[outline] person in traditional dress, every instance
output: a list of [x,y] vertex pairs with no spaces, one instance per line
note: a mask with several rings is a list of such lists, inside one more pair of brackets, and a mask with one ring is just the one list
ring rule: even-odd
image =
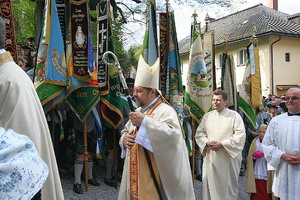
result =
[[121,157],[125,157],[124,169],[118,198],[119,200],[140,199],[156,199],[191,200],[195,199],[190,167],[189,165],[188,154],[183,136],[183,132],[175,110],[165,102],[158,89],[159,71],[158,61],[151,67],[140,57],[135,84],[135,90],[133,95],[139,108],[134,112],[129,113],[129,120],[122,131],[122,135],[119,143],[122,149]]
[[[112,187],[117,187],[117,182],[122,180],[121,179],[121,174],[123,170],[124,160],[124,159],[119,158],[115,158],[115,155],[120,154],[119,153],[121,149],[118,145],[116,151],[118,152],[115,154],[115,150],[114,137],[112,133],[113,129],[110,125],[106,123],[104,134],[104,138],[109,148],[109,152],[107,157],[106,160],[106,175],[104,181],[105,184]],[[121,124],[118,128],[116,132],[115,132],[117,140],[119,141],[120,137],[120,133],[124,128],[125,124],[128,122],[129,118],[130,107],[129,104],[127,97],[123,92],[121,95],[122,112],[123,116],[123,120]],[[130,77],[126,78],[126,83],[128,87],[128,93],[133,105],[134,109],[138,107],[135,102],[133,95],[134,87],[134,79]],[[117,164],[117,168],[113,167]]]
[[33,142],[38,152],[41,157],[49,167],[49,175],[42,189],[42,198],[44,199],[59,200],[64,199],[62,188],[55,156],[47,123],[43,109],[32,82],[25,72],[14,62],[10,53],[5,50],[5,45],[6,25],[4,20],[0,16],[0,112],[0,126],[7,130],[8,129],[12,129],[16,132],[21,133],[29,137]]
[[258,137],[257,137],[253,140],[249,149],[249,151],[247,161],[247,179],[246,192],[250,194],[250,200],[271,200],[271,187],[267,187],[271,177],[271,173],[268,173],[267,165],[267,161],[264,157],[264,155],[262,147],[262,141],[264,136],[267,129],[267,125],[266,124],[262,124],[258,129]]
[[288,112],[277,116],[272,119],[268,126],[268,128],[262,143],[264,155],[268,163],[269,164],[276,169],[275,177],[273,182],[272,191],[276,197],[278,197],[282,200],[299,200],[300,182],[300,110],[300,88],[290,88],[286,93],[285,99],[286,107],[288,108]]
[[41,196],[40,191],[43,185],[46,180],[49,173],[49,169],[45,162],[42,160],[38,154],[34,144],[32,142],[27,136],[17,133],[11,129],[7,130],[7,131],[0,126],[0,139],[1,143],[0,154],[0,175],[1,179],[0,190],[0,195],[1,199],[24,199],[39,200]]
[[213,92],[212,103],[214,110],[205,114],[198,128],[197,129],[195,138],[198,145],[204,158],[202,177],[203,185],[203,199],[208,200],[232,200],[237,199],[238,193],[238,180],[242,159],[242,152],[245,142],[246,135],[243,121],[239,113],[236,112],[227,108],[227,94],[219,88]]
[[[81,178],[84,166],[84,135],[83,131],[84,129],[84,125],[80,120],[74,113],[74,117],[75,139],[75,152],[74,171],[74,180],[73,191],[78,194],[83,194],[83,191],[81,183]],[[96,130],[96,126],[95,121],[92,115],[92,113],[91,113],[87,115],[86,122],[86,127],[87,141],[88,147],[87,145],[88,157],[88,184],[92,185],[93,186],[100,186],[100,184],[93,176],[93,160],[94,154],[96,151],[96,143],[97,139]]]

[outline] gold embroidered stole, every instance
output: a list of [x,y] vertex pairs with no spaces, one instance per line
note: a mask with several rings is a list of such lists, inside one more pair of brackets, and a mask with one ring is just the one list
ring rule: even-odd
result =
[[0,65],[1,65],[8,62],[13,61],[14,61],[10,53],[11,52],[6,51],[8,52],[6,52],[2,54],[0,54]]
[[[130,150],[130,162],[129,166],[130,174],[130,187],[129,191],[130,197],[131,200],[146,199],[150,197],[146,194],[151,192],[151,196],[157,196],[156,200],[157,199],[159,199],[159,196],[154,185],[153,179],[152,179],[147,161],[145,155],[145,153],[142,146],[135,142],[133,146]],[[162,99],[158,99],[149,110],[146,115],[146,116],[150,117],[154,117],[153,116],[152,112],[163,102]],[[158,172],[153,153],[149,151],[150,158],[154,172],[156,172],[155,175],[157,180],[159,180],[159,177]],[[140,176],[144,177],[141,180]],[[137,134],[137,130],[135,130],[136,135]],[[141,175],[141,170],[143,170]]]

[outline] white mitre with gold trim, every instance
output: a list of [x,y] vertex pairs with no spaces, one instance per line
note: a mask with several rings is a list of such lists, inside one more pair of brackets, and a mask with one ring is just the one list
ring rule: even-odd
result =
[[143,87],[152,88],[159,90],[159,58],[157,58],[157,59],[153,66],[149,66],[144,59],[143,56],[140,56],[137,70],[135,82],[134,86],[139,86]]

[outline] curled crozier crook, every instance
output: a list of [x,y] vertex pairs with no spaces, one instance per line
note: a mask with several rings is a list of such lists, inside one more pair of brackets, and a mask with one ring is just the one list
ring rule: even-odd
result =
[[[117,67],[120,79],[124,89],[125,94],[129,104],[131,112],[135,110],[133,106],[132,99],[131,99],[128,91],[128,87],[123,74],[122,69],[118,60],[118,59],[114,53],[110,51],[106,51],[103,55],[103,62],[107,65],[112,65],[116,67]],[[113,62],[109,62],[109,56],[111,56],[113,60]]]

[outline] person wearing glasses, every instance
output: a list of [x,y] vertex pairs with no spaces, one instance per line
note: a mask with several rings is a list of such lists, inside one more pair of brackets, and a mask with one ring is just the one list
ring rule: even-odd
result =
[[300,88],[290,88],[287,92],[285,97],[285,101],[288,112],[277,116],[272,119],[269,125],[262,143],[264,155],[269,165],[270,165],[276,169],[275,178],[273,184],[272,191],[276,197],[278,197],[282,200],[294,200],[299,199],[300,179]]
[[145,199],[159,199],[163,200],[167,199],[174,200],[194,200],[195,198],[190,166],[189,165],[188,154],[180,123],[175,110],[167,104],[166,100],[161,95],[159,89],[159,61],[150,67],[141,56],[139,62],[134,87],[134,91],[133,95],[139,108],[129,113],[129,119],[121,133],[121,137],[119,143],[122,150],[121,154],[121,158],[125,158],[121,184],[118,197],[118,200]]

